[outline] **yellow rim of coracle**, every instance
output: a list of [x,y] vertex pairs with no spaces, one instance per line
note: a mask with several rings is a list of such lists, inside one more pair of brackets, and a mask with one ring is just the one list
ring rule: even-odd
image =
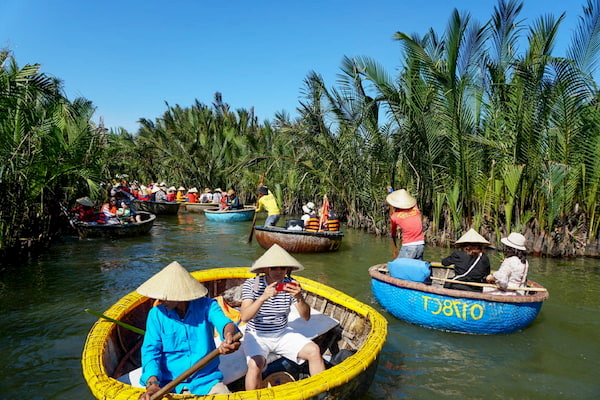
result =
[[[171,399],[201,399],[209,397],[216,400],[235,399],[282,399],[289,400],[310,398],[351,381],[369,367],[376,359],[385,341],[387,334],[387,321],[381,314],[371,307],[337,290],[301,276],[294,276],[306,291],[312,292],[353,311],[369,320],[371,324],[371,329],[362,347],[354,354],[339,364],[312,377],[270,388],[252,391],[233,393],[229,395],[205,396],[197,396],[169,394]],[[144,390],[120,382],[108,376],[103,363],[104,354],[112,349],[105,349],[109,344],[108,339],[116,324],[100,318],[93,326],[88,336],[83,350],[82,359],[83,374],[92,393],[97,399],[137,399]],[[243,278],[253,277],[255,275],[248,272],[248,268],[222,268],[192,272],[193,276],[202,282],[220,279]],[[132,308],[146,301],[148,298],[132,292],[121,299],[103,314],[118,321]]]

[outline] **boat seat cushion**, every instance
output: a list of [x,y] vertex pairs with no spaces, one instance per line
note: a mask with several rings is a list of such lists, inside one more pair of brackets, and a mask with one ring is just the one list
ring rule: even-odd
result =
[[425,261],[415,259],[403,258],[396,258],[396,259],[388,263],[388,269],[392,277],[405,280],[419,282],[425,282],[430,277],[431,273],[430,263]]
[[[315,309],[311,309],[311,317],[309,321],[304,321],[300,316],[295,306],[292,306],[289,316],[289,326],[301,333],[305,336],[312,339],[327,332],[339,324],[339,322],[332,318],[323,314]],[[237,351],[230,354],[220,356],[220,364],[219,368],[223,374],[224,378],[224,383],[228,384],[237,380],[245,375],[247,370],[245,355],[241,348]],[[140,384],[141,368],[138,368],[116,379],[135,387],[144,387]],[[270,355],[267,361],[270,363],[280,358],[280,356],[274,355]],[[215,344],[218,348],[221,342],[218,334],[215,338]],[[245,324],[240,327],[240,331],[244,332]]]

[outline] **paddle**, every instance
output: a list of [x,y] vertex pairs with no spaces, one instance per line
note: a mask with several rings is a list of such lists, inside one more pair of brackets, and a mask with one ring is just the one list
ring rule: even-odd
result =
[[253,218],[253,219],[252,223],[251,228],[248,239],[248,243],[251,243],[252,241],[254,230],[255,225],[258,213],[255,211]]
[[[254,214],[252,223],[251,228],[248,239],[248,243],[251,243],[253,238],[254,229],[257,217],[257,213],[255,208],[255,212]],[[259,186],[261,186],[265,183],[264,182],[265,173],[261,174]],[[258,205],[257,203],[256,208]]]
[[144,335],[145,331],[141,329],[120,321],[116,320],[98,312],[87,308],[83,310],[97,317],[105,319],[123,327],[139,334]]
[[[220,355],[218,348],[217,348],[205,356],[189,368],[176,378],[167,384],[158,391],[151,396],[151,400],[156,400],[162,398],[165,394],[170,392],[173,388],[186,379],[194,373],[204,367],[214,359]],[[232,338],[233,342],[239,341],[243,335],[241,332],[237,332]]]
[[[486,283],[468,282],[451,279],[431,277],[432,280],[436,280],[446,282],[455,283],[473,286],[482,287],[486,287],[499,288],[497,285]],[[507,287],[506,290],[519,291],[532,291],[543,292],[548,290],[544,288],[532,287]]]
[[[398,249],[395,235],[391,235],[392,243],[392,247],[393,259],[397,258],[398,256]],[[395,208],[391,205],[389,205],[389,211],[390,219],[393,214],[395,210]],[[389,194],[393,192],[393,188],[389,185],[386,189],[387,193]],[[390,220],[390,224],[391,226],[391,222]]]

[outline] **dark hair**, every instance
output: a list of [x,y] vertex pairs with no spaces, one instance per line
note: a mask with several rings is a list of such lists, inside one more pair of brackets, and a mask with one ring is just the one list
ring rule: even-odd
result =
[[260,194],[264,194],[264,195],[268,194],[268,188],[266,186],[262,186],[260,187],[259,187],[258,191]]
[[513,256],[514,256],[518,257],[521,262],[521,263],[525,264],[526,262],[526,251],[524,250],[515,249],[515,248],[508,246],[505,245],[503,250],[502,250],[506,258]]

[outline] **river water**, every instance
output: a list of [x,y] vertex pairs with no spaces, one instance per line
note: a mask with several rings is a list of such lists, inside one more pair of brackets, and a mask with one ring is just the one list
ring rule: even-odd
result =
[[[447,333],[410,325],[389,315],[374,301],[370,288],[369,265],[390,261],[391,240],[344,228],[346,234],[339,252],[327,254],[300,254],[295,256],[306,268],[300,275],[323,282],[379,309],[389,322],[387,340],[381,353],[378,372],[364,399],[600,399],[600,259],[530,259],[530,278],[548,288],[550,295],[536,321],[522,332],[507,335],[481,336]],[[12,268],[0,275],[0,361],[0,399],[53,399],[70,400],[93,399],[80,370],[81,353],[86,336],[96,318],[83,311],[88,308],[102,312],[172,261],[177,260],[190,271],[219,267],[248,266],[265,251],[255,242],[247,244],[250,222],[223,224],[206,220],[204,215],[181,212],[176,216],[159,216],[149,236],[114,241],[105,239],[79,240],[75,237],[66,237],[36,260]],[[449,249],[426,248],[425,259],[437,260],[450,253]],[[493,270],[499,266],[499,254],[488,251]]]

